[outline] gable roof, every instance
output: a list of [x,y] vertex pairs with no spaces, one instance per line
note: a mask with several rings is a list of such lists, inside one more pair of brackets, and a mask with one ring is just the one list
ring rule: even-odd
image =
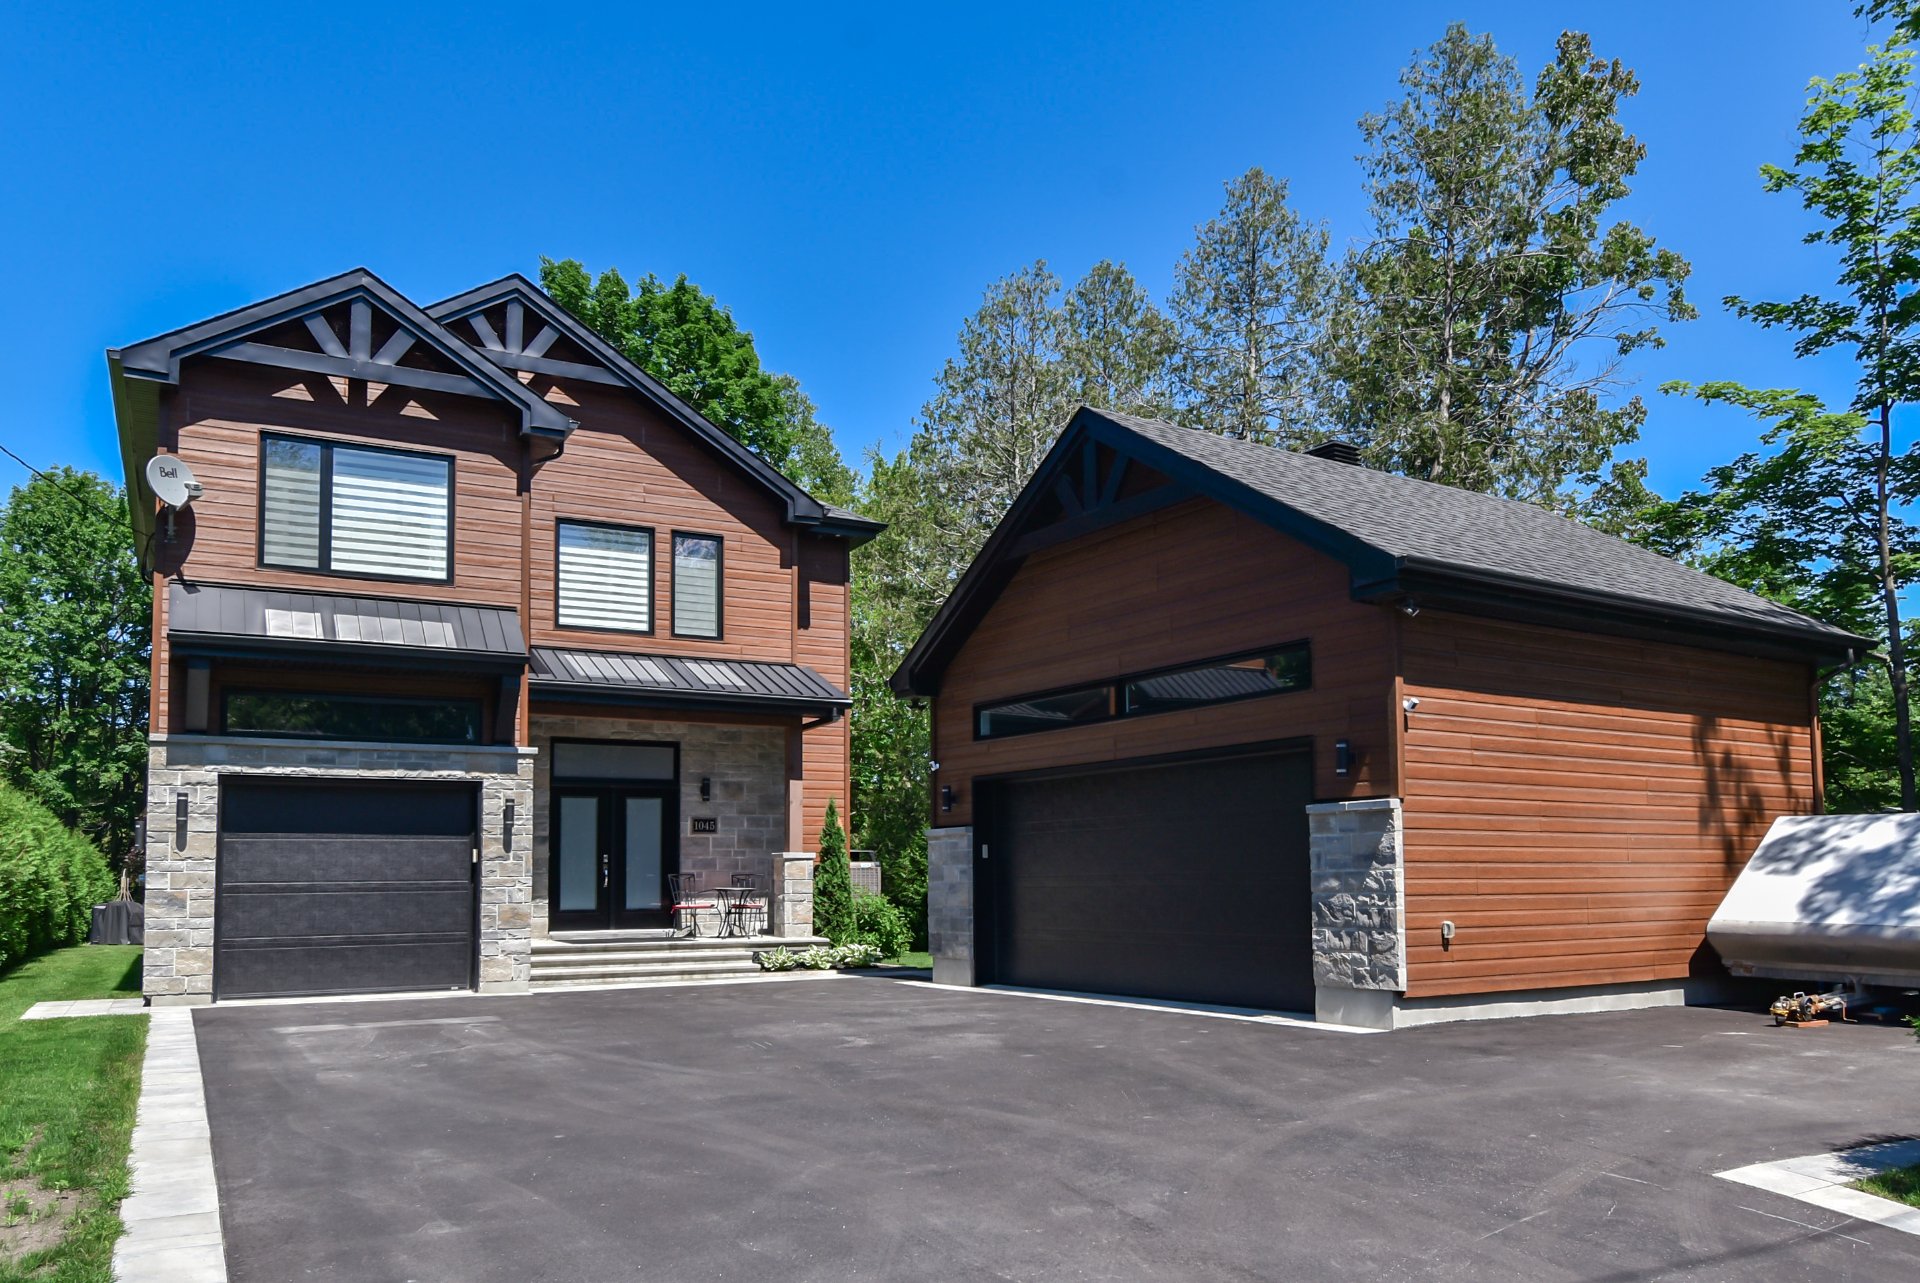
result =
[[1348,565],[1354,601],[1443,608],[1589,631],[1654,638],[1741,652],[1839,664],[1872,648],[1872,642],[1543,508],[1323,458],[1226,438],[1156,420],[1081,407],[896,673],[891,684],[902,694],[934,694],[946,665],[1016,569],[1043,503],[1091,443],[1106,447],[1168,478],[1172,497],[1208,497],[1233,507]]
[[[575,426],[569,417],[476,353],[403,295],[365,268],[358,268],[106,353],[128,490],[137,546],[147,548],[154,520],[154,501],[144,482],[144,465],[158,445],[160,387],[178,383],[183,362],[197,356],[224,358],[307,372],[413,386],[497,400],[519,417],[522,435],[562,440]],[[316,350],[295,349],[254,340],[270,332],[305,320]],[[395,333],[376,351],[371,343],[375,310],[393,320]],[[345,341],[322,313],[345,306],[349,319]],[[446,370],[421,367],[419,348],[435,355]]]
[[[761,457],[665,387],[523,275],[515,273],[431,305],[425,310],[481,355],[506,369],[608,382],[634,391],[709,445],[784,505],[787,523],[816,528],[816,532],[864,541],[884,529],[884,525],[817,501]],[[549,333],[564,337],[598,362],[595,368],[547,357]],[[483,313],[503,303],[509,307],[505,331],[496,329]],[[537,321],[538,329],[527,323],[527,312]],[[515,324],[514,307],[523,311]]]

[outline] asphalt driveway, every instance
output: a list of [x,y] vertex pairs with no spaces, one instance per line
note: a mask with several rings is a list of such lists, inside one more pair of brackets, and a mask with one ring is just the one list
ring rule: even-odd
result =
[[377,1003],[211,1008],[196,1014],[232,1276],[238,1283],[291,1279],[448,1281],[929,1279],[1640,1280],[1920,1280],[1920,1240],[1710,1176],[1717,1170],[1920,1130],[1920,1045],[1902,1031],[1865,1027],[1783,1032],[1748,1014],[1693,1009],[1531,1019],[1360,1036],[869,979],[841,978],[795,983]]

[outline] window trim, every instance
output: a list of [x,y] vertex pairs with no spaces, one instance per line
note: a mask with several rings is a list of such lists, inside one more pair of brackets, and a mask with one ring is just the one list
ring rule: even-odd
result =
[[[671,577],[670,636],[691,640],[720,642],[725,639],[725,539],[722,535],[686,530],[671,530],[670,534],[669,563]],[[712,635],[682,633],[678,621],[678,582],[676,544],[682,537],[692,539],[709,539],[715,543],[717,552],[715,561],[716,571],[715,631]]]
[[[632,525],[556,515],[553,524],[553,616],[555,629],[583,633],[614,633],[632,636],[654,636],[657,631],[657,570],[658,550],[657,531],[653,526]],[[561,528],[568,525],[647,534],[648,552],[646,559],[647,585],[647,627],[643,629],[624,628],[608,625],[566,623],[561,618]]]
[[[256,568],[352,580],[446,586],[454,584],[457,519],[457,455],[451,452],[406,449],[336,438],[306,436],[301,434],[264,430],[259,433],[256,508]],[[336,446],[360,451],[439,460],[445,465],[447,476],[446,575],[436,578],[331,569],[334,453]],[[266,558],[266,485],[267,443],[272,440],[315,446],[321,450],[317,547],[322,565],[309,567],[270,562]]]
[[366,695],[323,689],[291,689],[256,686],[241,686],[220,690],[220,734],[239,738],[282,738],[316,743],[356,742],[335,736],[307,735],[281,730],[235,730],[230,727],[230,701],[235,696],[301,697],[364,704],[409,705],[461,705],[473,710],[476,739],[469,740],[405,737],[389,737],[364,742],[380,743],[467,746],[482,746],[488,743],[485,705],[482,699],[462,696],[400,696]]
[[[1175,712],[1188,712],[1311,690],[1313,686],[1313,668],[1310,638],[1295,640],[1121,674],[1108,679],[1067,684],[1037,691],[977,701],[971,711],[972,739],[977,742],[1093,726]],[[1125,687],[1133,682],[1288,651],[1299,651],[1307,656],[1307,676],[1303,685],[1231,696],[1174,709],[1128,710],[1125,706]],[[1108,693],[1108,715],[1057,726],[1042,726],[983,735],[980,720],[982,711],[1056,696],[1104,689]]]

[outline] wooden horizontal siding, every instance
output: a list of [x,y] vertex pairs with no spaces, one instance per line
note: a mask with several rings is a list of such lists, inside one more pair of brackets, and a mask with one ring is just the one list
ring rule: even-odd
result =
[[[542,380],[533,382],[580,422],[561,457],[538,466],[533,484],[530,629],[534,643],[569,647],[792,662],[794,658],[794,532],[784,524],[784,511],[775,498],[707,443],[632,392],[579,381]],[[581,520],[650,528],[653,532],[653,631],[650,635],[559,626],[556,613],[555,531],[560,520]],[[720,640],[672,636],[672,534],[676,531],[720,536],[723,540],[722,633]]]
[[[1314,740],[1316,794],[1331,799],[1392,794],[1395,788],[1391,717],[1391,616],[1350,600],[1347,568],[1220,504],[1195,500],[1034,555],[1022,567],[950,663],[934,705],[935,797],[943,784],[956,788],[955,809],[935,814],[938,825],[971,824],[975,777],[1298,738]],[[1312,689],[1200,708],[986,741],[973,739],[974,705],[1297,640],[1311,643]],[[1363,756],[1351,776],[1335,775],[1333,743],[1347,738]]]
[[[850,690],[849,548],[844,540],[799,535],[796,561],[793,632],[795,661],[812,669],[843,692]],[[851,718],[838,719],[806,730],[802,742],[804,849],[818,851],[828,800],[835,801],[842,824],[852,833],[850,797]]]
[[[1402,624],[1403,691],[1421,702],[1405,720],[1406,890],[1410,997],[1685,979],[1703,945],[1705,923],[1774,818],[1814,808],[1813,742],[1806,666],[1652,642],[1626,640],[1428,612]],[[1457,926],[1450,949],[1439,942],[1443,920]]]
[[[520,523],[517,470],[523,447],[507,408],[478,398],[397,388],[367,405],[365,383],[346,384],[346,399],[329,379],[215,360],[192,363],[173,397],[166,444],[191,466],[205,491],[178,524],[182,536],[174,545],[156,544],[159,567],[189,580],[334,593],[393,596],[518,607],[520,591]],[[319,439],[436,453],[453,459],[453,577],[450,583],[334,575],[259,565],[259,489],[262,434],[279,432]]]

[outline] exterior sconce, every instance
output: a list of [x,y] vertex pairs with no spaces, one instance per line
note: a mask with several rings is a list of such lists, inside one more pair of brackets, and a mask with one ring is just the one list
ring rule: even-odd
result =
[[712,783],[711,778],[703,776],[700,781],[699,790],[700,799],[704,802],[710,801],[712,797]]
[[1343,777],[1350,776],[1354,762],[1354,754],[1349,740],[1342,739],[1335,742],[1334,774]]
[[186,845],[189,820],[189,793],[185,790],[177,790],[175,800],[175,845],[182,848]]
[[508,798],[503,802],[502,813],[502,848],[506,851],[512,851],[513,834],[516,814],[516,804],[514,799]]
[[950,812],[953,808],[956,799],[954,789],[949,785],[943,785],[940,790],[941,802],[941,808],[943,812]]

